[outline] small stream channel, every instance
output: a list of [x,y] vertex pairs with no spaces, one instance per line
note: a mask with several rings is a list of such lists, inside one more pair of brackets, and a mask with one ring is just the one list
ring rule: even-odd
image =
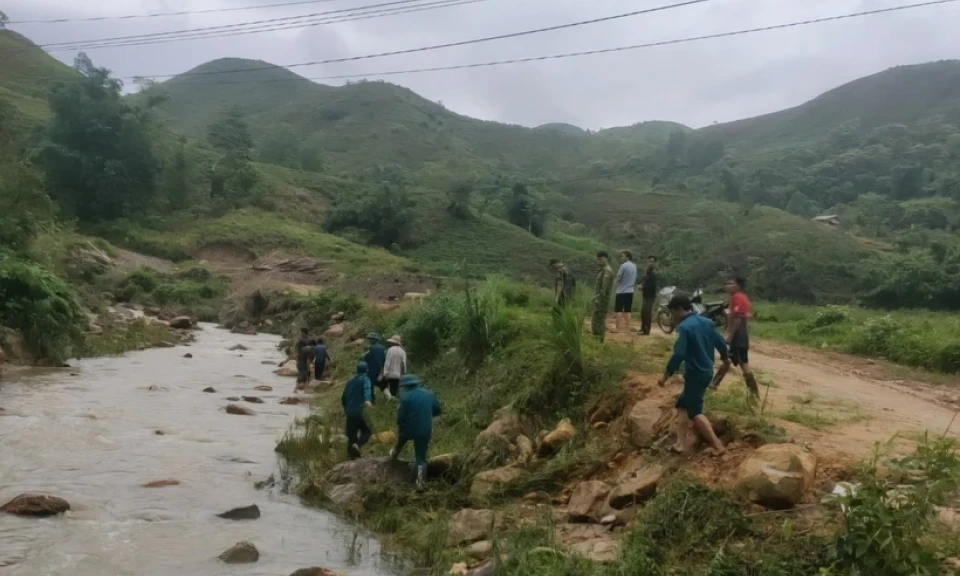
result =
[[[73,362],[75,369],[27,370],[5,375],[0,394],[0,505],[23,492],[44,491],[68,499],[73,509],[63,517],[39,519],[0,514],[0,574],[7,576],[196,576],[242,575],[285,576],[300,568],[319,565],[352,576],[384,576],[395,573],[382,562],[376,542],[362,534],[356,541],[360,554],[349,554],[356,530],[326,512],[302,506],[298,500],[275,489],[256,490],[254,484],[279,470],[273,447],[295,417],[307,414],[305,407],[279,405],[279,400],[292,392],[293,380],[272,374],[279,359],[274,335],[243,336],[204,326],[193,345]],[[241,539],[253,542],[261,552],[260,561],[250,565],[225,565],[216,557]],[[256,411],[255,417],[225,414],[226,396],[260,395],[264,404],[244,404]],[[222,520],[214,514],[255,503],[261,508],[262,518],[249,521]],[[177,479],[181,485],[150,489],[142,485],[162,479]],[[273,386],[273,392],[254,391],[257,385]],[[243,344],[247,351],[228,351],[235,344]],[[208,385],[217,388],[217,394],[201,393]]]

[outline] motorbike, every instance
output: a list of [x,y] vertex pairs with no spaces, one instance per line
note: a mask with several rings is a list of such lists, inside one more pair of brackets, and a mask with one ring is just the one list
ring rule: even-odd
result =
[[[697,288],[690,297],[694,313],[705,317],[712,321],[718,328],[722,329],[726,326],[727,314],[727,304],[722,301],[703,303],[703,288]],[[671,286],[661,290],[659,294],[659,306],[657,318],[657,324],[664,333],[671,334],[675,328],[670,311],[667,307],[670,300],[676,292],[676,287]]]

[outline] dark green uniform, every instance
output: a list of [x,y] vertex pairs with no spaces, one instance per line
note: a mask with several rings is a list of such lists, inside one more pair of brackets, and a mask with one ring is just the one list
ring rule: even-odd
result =
[[563,306],[572,301],[575,296],[576,281],[574,276],[567,266],[563,266],[555,273],[555,286],[558,290],[557,304]]
[[605,265],[599,272],[596,280],[594,306],[592,321],[592,332],[603,341],[606,330],[606,319],[613,287],[614,278],[614,274],[609,265]]

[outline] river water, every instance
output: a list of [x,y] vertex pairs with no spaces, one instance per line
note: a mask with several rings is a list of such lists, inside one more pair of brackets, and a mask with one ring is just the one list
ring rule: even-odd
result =
[[[355,530],[326,512],[302,506],[297,499],[276,489],[257,490],[253,485],[279,470],[273,447],[295,417],[307,414],[305,407],[279,405],[279,400],[291,393],[294,380],[273,375],[279,356],[276,337],[236,335],[205,325],[193,345],[73,362],[75,368],[6,374],[0,396],[0,505],[22,492],[47,492],[67,499],[73,509],[64,516],[46,519],[24,518],[0,513],[0,574],[7,576],[196,576],[242,575],[285,576],[299,568],[319,565],[352,576],[379,576],[393,573],[381,564],[377,544],[364,535],[355,540]],[[253,542],[262,553],[258,564],[225,565],[216,557],[241,539]],[[225,414],[226,396],[259,395],[265,404],[243,404],[258,412],[254,417]],[[263,516],[253,521],[223,521],[214,514],[256,503]],[[180,480],[180,485],[149,489],[142,485],[162,479]],[[255,385],[272,385],[273,392],[255,392]],[[248,351],[227,351],[233,344],[244,344]],[[217,394],[201,393],[206,386],[216,387]]]

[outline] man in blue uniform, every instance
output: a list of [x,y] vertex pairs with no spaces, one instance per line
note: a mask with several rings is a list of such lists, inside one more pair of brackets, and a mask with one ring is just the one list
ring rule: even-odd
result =
[[400,402],[397,415],[398,435],[398,440],[397,444],[390,454],[391,458],[396,460],[407,442],[412,441],[414,445],[417,476],[417,486],[420,490],[425,482],[427,466],[427,454],[432,432],[432,419],[441,414],[441,406],[433,393],[422,388],[420,378],[410,373],[402,377],[399,384],[400,388]]
[[727,345],[710,320],[693,312],[690,298],[682,293],[673,297],[667,305],[672,315],[677,334],[673,355],[667,364],[664,376],[658,382],[662,387],[684,363],[684,383],[682,392],[675,403],[678,413],[677,443],[673,450],[682,454],[686,449],[687,430],[691,419],[697,431],[711,444],[711,452],[715,455],[723,454],[725,449],[713,430],[709,421],[703,413],[704,395],[713,378],[714,350],[718,351],[727,370],[730,363]]
[[357,364],[356,375],[345,385],[341,398],[346,420],[346,431],[348,451],[348,457],[352,459],[361,457],[360,449],[370,440],[372,432],[366,418],[365,410],[372,405],[372,385],[367,375],[368,367],[366,363],[361,361]]
[[[376,385],[381,377],[386,358],[386,350],[381,343],[382,338],[379,334],[372,332],[367,335],[367,339],[369,343],[369,348],[362,360],[368,364],[368,376],[371,382]],[[375,390],[372,401],[375,403]]]

